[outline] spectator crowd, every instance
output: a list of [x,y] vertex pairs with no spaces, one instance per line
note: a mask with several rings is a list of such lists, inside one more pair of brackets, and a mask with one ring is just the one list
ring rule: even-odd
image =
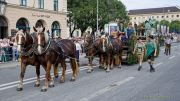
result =
[[0,39],[0,63],[4,63],[10,61],[17,61],[19,56],[18,55],[17,49],[15,45],[14,46],[14,41],[11,40],[13,39],[7,38],[3,38],[5,39]]

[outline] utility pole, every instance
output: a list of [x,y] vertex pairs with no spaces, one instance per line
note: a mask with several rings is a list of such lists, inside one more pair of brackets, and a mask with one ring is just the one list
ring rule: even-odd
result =
[[99,18],[98,15],[99,17],[99,0],[97,0],[97,23],[96,28],[97,26],[95,37],[96,37],[99,31],[99,26],[98,28],[99,24],[99,20],[98,22]]
[[109,15],[110,17],[109,12],[109,0],[108,0],[107,5],[108,11],[107,9],[108,15],[108,35],[112,34],[110,32],[110,28],[109,23],[110,19],[109,21],[110,18]]

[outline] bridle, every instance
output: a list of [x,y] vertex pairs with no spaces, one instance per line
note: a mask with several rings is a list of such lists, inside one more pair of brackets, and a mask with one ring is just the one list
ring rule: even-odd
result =
[[[32,38],[33,42],[34,43],[30,44],[25,48],[25,45],[27,41],[26,35],[23,34],[23,36],[25,39],[25,44],[20,43],[22,44],[18,44],[16,45],[20,45],[22,49],[22,51],[20,51],[21,55],[27,56],[31,56],[31,54],[35,52],[35,48],[36,46],[34,36],[33,38],[32,34],[30,34],[31,38]],[[30,49],[27,51],[26,51],[29,47]]]
[[[43,52],[41,53],[42,54],[38,53],[37,49],[35,49],[35,54],[38,55],[44,54],[49,48],[51,43],[51,40],[49,36],[48,39],[47,46],[46,43],[41,44],[38,43],[36,47],[39,46],[41,46],[43,48]],[[36,33],[36,34],[38,38],[38,33]],[[45,44],[45,48],[44,49],[44,45],[42,44]],[[44,34],[46,33],[42,32],[40,32]]]
[[[95,52],[90,56],[86,56],[86,57],[91,58],[97,53],[99,52],[99,48],[95,45],[97,44],[96,41],[97,41],[96,39],[93,43],[92,41],[92,44],[89,43],[88,45],[84,47],[85,49],[85,53],[89,53],[88,52],[88,50],[95,48]],[[89,54],[87,54],[87,55],[88,55]]]

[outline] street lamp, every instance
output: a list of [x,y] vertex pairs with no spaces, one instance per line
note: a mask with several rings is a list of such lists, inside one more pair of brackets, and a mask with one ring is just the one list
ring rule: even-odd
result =
[[7,4],[5,0],[0,0],[0,15],[4,15],[5,14],[5,10],[7,9],[5,9]]

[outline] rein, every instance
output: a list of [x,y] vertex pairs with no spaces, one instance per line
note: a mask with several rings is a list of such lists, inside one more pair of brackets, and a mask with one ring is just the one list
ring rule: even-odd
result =
[[[43,48],[44,51],[40,54],[39,54],[36,49],[35,53],[37,55],[39,55],[43,54],[49,49],[51,42],[50,37],[48,40],[48,43],[45,48]],[[43,45],[39,44],[37,44],[41,46]]]
[[61,43],[62,44],[61,42],[60,44],[56,41],[55,41],[57,45],[58,43],[58,46],[62,49],[62,53],[58,52],[57,53],[62,55],[71,59],[73,59],[77,60],[77,59],[69,56],[63,53],[66,51],[61,47]]

